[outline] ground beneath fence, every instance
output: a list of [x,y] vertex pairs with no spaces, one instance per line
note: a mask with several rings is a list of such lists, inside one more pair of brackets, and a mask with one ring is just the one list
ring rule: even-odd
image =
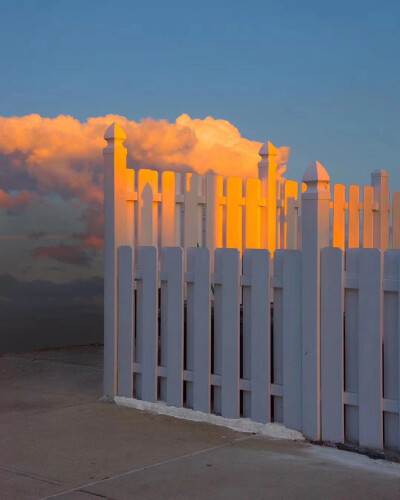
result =
[[266,499],[286,498],[349,498],[393,499],[400,497],[400,465],[347,452],[313,445],[306,442],[272,438],[240,432],[206,423],[189,421],[101,402],[102,374],[102,349],[97,346],[1,356],[0,364],[0,498],[15,499],[64,498],[150,499],[255,498]]

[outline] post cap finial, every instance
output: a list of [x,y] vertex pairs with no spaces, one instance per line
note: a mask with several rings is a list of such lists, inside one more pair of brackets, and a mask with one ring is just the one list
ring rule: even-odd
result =
[[307,168],[303,176],[302,181],[306,183],[311,182],[330,182],[330,177],[324,166],[319,162],[315,161]]
[[315,161],[307,168],[303,176],[302,180],[307,186],[307,190],[302,194],[302,198],[315,199],[327,199],[331,197],[329,193],[330,189],[329,185],[330,181],[330,177],[328,173],[322,164],[317,161]]
[[278,153],[277,148],[269,141],[268,141],[264,143],[259,151],[259,155],[262,156],[276,156]]
[[127,138],[125,133],[121,126],[118,123],[114,122],[107,128],[104,137],[105,140],[118,139],[123,141]]

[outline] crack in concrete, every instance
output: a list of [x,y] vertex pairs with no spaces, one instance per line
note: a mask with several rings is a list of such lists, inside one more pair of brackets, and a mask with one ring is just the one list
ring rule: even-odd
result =
[[42,498],[41,500],[48,500],[59,497],[63,495],[75,492],[93,493],[85,490],[86,489],[100,484],[109,481],[154,468],[158,467],[203,454],[223,448],[230,446],[235,443],[255,438],[252,436],[247,436],[234,439],[228,443],[223,443],[223,444],[197,451],[152,464],[134,469],[109,477],[83,485],[79,486],[75,488]]

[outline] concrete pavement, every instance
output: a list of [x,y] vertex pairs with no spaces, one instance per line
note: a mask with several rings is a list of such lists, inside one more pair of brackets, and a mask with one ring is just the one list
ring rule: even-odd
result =
[[224,428],[151,414],[100,402],[102,378],[102,349],[98,347],[82,347],[4,356],[0,357],[0,499],[38,499],[43,498],[76,499],[201,499],[206,498],[229,499],[400,499],[400,465],[371,459],[351,453],[293,441],[277,440],[232,431]]

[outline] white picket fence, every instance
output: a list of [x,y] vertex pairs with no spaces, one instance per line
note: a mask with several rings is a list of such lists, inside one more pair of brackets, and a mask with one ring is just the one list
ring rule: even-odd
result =
[[[105,150],[105,323],[104,393],[108,396],[125,396],[218,414],[231,418],[243,416],[259,422],[283,422],[287,427],[301,431],[311,439],[355,443],[363,447],[400,449],[399,401],[400,397],[400,266],[398,194],[390,207],[386,173],[373,174],[373,186],[364,190],[363,205],[351,188],[348,204],[343,198],[343,191],[335,185],[332,202],[328,173],[319,163],[312,164],[304,174],[301,201],[289,196],[283,210],[288,210],[291,198],[296,215],[291,231],[301,227],[302,239],[301,250],[279,249],[273,253],[260,247],[264,237],[267,248],[269,229],[273,226],[275,236],[279,233],[281,208],[275,198],[275,226],[270,222],[271,211],[262,215],[263,203],[257,207],[261,227],[253,225],[248,237],[260,238],[250,245],[243,244],[246,240],[229,219],[239,221],[248,197],[239,203],[241,182],[226,180],[236,188],[236,194],[214,195],[219,207],[226,207],[225,215],[221,215],[222,228],[235,233],[236,241],[216,240],[207,249],[207,227],[217,222],[206,215],[205,240],[197,241],[198,227],[183,249],[169,235],[165,220],[175,229],[178,210],[171,210],[183,199],[171,185],[169,197],[163,187],[158,191],[157,173],[153,172],[153,189],[148,188],[149,171],[139,171],[137,186],[133,182],[133,170],[127,174],[122,130],[115,126],[105,134],[109,144]],[[183,193],[185,210],[194,210],[202,221],[201,207],[209,194],[201,194],[197,183],[196,202]],[[135,215],[135,200],[151,200],[151,215],[139,204]],[[291,232],[275,243],[291,241],[297,247],[298,235]],[[164,173],[161,179],[176,178],[176,174]],[[260,199],[256,189],[248,202]],[[184,235],[193,230],[189,220]],[[214,248],[221,243],[235,248]],[[356,244],[364,243],[365,248],[350,248]],[[125,184],[128,175],[132,189]],[[146,233],[152,237],[143,242]]]

